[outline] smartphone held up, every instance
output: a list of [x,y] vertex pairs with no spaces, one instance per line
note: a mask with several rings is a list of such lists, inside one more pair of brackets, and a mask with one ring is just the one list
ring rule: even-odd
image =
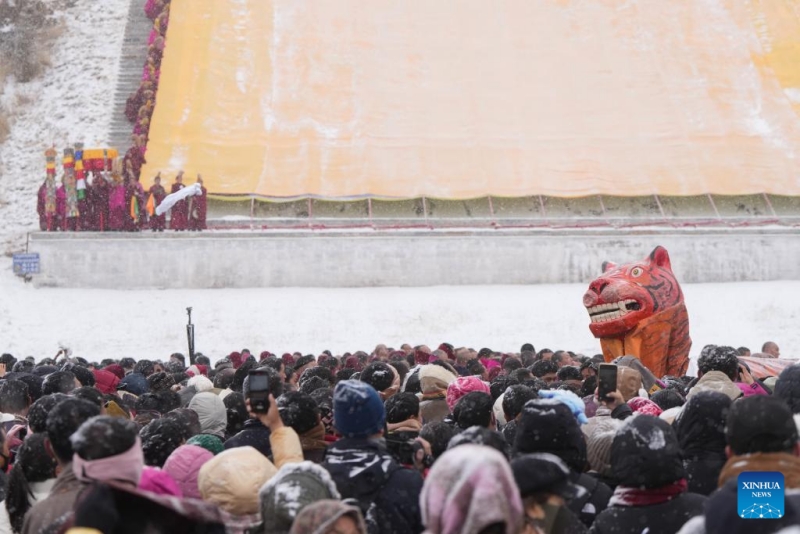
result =
[[270,393],[269,388],[269,376],[268,371],[261,369],[255,369],[248,372],[248,381],[249,389],[247,398],[250,402],[250,408],[255,413],[267,413],[270,405],[269,397]]

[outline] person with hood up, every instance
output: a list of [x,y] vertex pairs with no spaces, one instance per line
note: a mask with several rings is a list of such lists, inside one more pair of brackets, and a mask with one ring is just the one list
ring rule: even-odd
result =
[[374,388],[362,382],[349,380],[337,383],[334,393],[334,426],[342,438],[328,448],[322,467],[327,469],[344,499],[354,499],[365,517],[370,534],[387,533],[416,533],[422,530],[419,507],[419,497],[422,487],[422,478],[417,471],[401,467],[387,451],[382,439],[386,424],[386,415],[383,403]]
[[725,432],[725,424],[731,404],[730,398],[722,393],[711,391],[702,391],[693,396],[686,404],[673,424],[683,456],[683,464],[686,471],[689,491],[707,496],[717,489],[720,472],[727,459],[725,452],[726,443]]
[[359,509],[336,500],[322,500],[307,506],[299,513],[293,524],[290,534],[367,534],[366,525]]
[[37,534],[72,511],[76,498],[87,485],[75,475],[72,464],[74,453],[70,437],[85,421],[99,414],[100,410],[96,405],[84,400],[73,398],[67,398],[55,406],[48,414],[46,428],[47,440],[58,465],[59,474],[48,497],[34,504],[25,516],[22,532],[26,534]]
[[184,497],[196,499],[202,499],[198,485],[198,478],[199,472],[202,466],[213,458],[214,454],[199,446],[193,445],[182,445],[173,451],[169,456],[163,466],[163,471],[170,475],[179,487]]
[[[752,396],[732,403],[728,413],[725,431],[727,444],[726,453],[728,460],[720,473],[718,490],[710,495],[706,504],[704,518],[698,518],[686,524],[681,531],[686,533],[733,534],[758,534],[776,532],[783,528],[800,523],[800,497],[796,490],[800,489],[800,445],[798,441],[798,432],[791,411],[785,403],[778,398],[763,396]],[[786,493],[782,518],[763,521],[741,518],[738,512],[738,477],[742,472],[766,471],[781,472],[784,476],[784,489]]]
[[571,469],[570,481],[581,489],[569,503],[569,507],[581,520],[587,526],[591,526],[597,514],[606,508],[612,492],[605,484],[584,473],[587,463],[586,444],[580,426],[571,408],[564,404],[557,398],[542,398],[527,401],[518,419],[516,437],[514,448],[515,455],[534,453],[550,453],[562,459]]
[[399,392],[401,384],[398,372],[391,366],[382,362],[373,362],[364,369],[361,374],[360,380],[370,385],[377,390],[381,398],[384,402]]
[[251,417],[256,417],[271,431],[270,436],[275,462],[274,464],[256,449],[248,446],[238,447],[224,451],[203,465],[200,469],[198,477],[198,487],[203,500],[217,505],[230,516],[226,522],[229,534],[243,532],[261,522],[260,507],[258,493],[260,488],[274,476],[280,468],[287,464],[303,462],[303,457],[299,439],[296,433],[289,427],[285,427],[281,419],[275,397],[270,393],[268,413],[264,414],[251,413]]
[[611,417],[611,409],[603,403],[598,409],[594,417],[590,419],[587,424],[581,427],[585,437],[587,450],[587,457],[590,468],[589,474],[608,486],[612,491],[617,485],[611,466],[611,448],[616,432],[624,422]]
[[579,489],[570,482],[570,469],[559,457],[547,453],[536,453],[519,456],[510,463],[523,502],[525,522],[525,527],[521,534],[584,534],[589,531],[582,522],[568,509],[567,502],[574,498]]
[[636,356],[628,355],[616,358],[612,363],[620,367],[625,367],[633,369],[639,372],[642,382],[642,387],[649,397],[658,391],[666,388],[666,385],[653,374]]
[[198,414],[201,426],[201,433],[213,435],[218,437],[224,440],[227,426],[227,411],[223,401],[216,395],[210,392],[203,392],[195,395],[187,407]]
[[443,421],[451,411],[446,400],[448,386],[458,378],[442,366],[430,364],[421,367],[419,371],[420,384],[422,395],[420,406],[423,424]]
[[447,451],[434,465],[425,481],[421,496],[422,518],[426,534],[518,534],[523,524],[523,508],[519,490],[510,467],[505,457],[492,448],[478,445],[463,445]]
[[639,414],[628,419],[618,431],[612,443],[611,454],[612,469],[619,482],[609,503],[609,507],[598,515],[591,529],[591,533],[640,534],[646,526],[650,534],[672,534],[691,518],[702,514],[705,501],[705,496],[687,492],[686,474],[681,461],[681,453],[677,438],[669,424],[654,416]]
[[306,507],[316,502],[331,499],[339,500],[341,498],[334,483],[325,469],[312,462],[306,461],[300,463],[284,465],[275,476],[260,488],[259,495],[263,524],[253,529],[250,534],[288,534],[297,516]]

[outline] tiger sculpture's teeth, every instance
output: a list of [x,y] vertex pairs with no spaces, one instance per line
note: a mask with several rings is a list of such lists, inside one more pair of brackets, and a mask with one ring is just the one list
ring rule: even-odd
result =
[[628,299],[613,303],[603,304],[587,308],[592,323],[604,322],[620,318],[634,310],[639,308],[637,300]]

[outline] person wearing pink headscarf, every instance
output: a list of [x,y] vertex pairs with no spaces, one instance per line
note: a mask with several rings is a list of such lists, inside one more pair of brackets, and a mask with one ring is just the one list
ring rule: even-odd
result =
[[484,382],[477,376],[469,376],[458,378],[448,386],[446,397],[447,404],[450,409],[451,413],[459,399],[468,393],[475,391],[484,392],[491,395],[489,385]]
[[491,527],[506,534],[518,534],[523,526],[523,507],[519,491],[510,467],[505,457],[493,448],[479,445],[462,445],[446,452],[437,460],[425,481],[420,498],[422,519],[426,534],[478,534]]

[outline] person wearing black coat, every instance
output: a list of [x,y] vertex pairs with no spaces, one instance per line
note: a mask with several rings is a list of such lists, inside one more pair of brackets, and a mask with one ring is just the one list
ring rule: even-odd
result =
[[606,508],[612,492],[604,483],[585,473],[588,464],[586,444],[578,421],[566,405],[549,399],[533,399],[526,403],[517,421],[517,428],[514,445],[514,456],[532,453],[549,453],[561,458],[571,471],[570,478],[571,483],[579,487],[579,492],[568,502],[568,507],[587,527],[591,525],[599,513]]
[[343,438],[328,447],[322,466],[329,472],[343,499],[354,499],[365,518],[369,534],[416,534],[423,531],[420,504],[423,479],[417,470],[401,467],[385,448],[383,437],[386,425],[386,414],[383,402],[375,389],[366,383],[352,380],[338,382],[334,392],[333,405],[334,427]]
[[640,414],[630,418],[616,434],[611,447],[611,466],[619,481],[607,509],[598,515],[590,531],[597,534],[641,534],[644,530],[650,534],[674,534],[690,519],[703,513],[706,496],[687,492],[686,472],[683,466],[677,438],[671,426],[659,418]]
[[226,450],[239,447],[250,446],[256,449],[266,457],[272,458],[272,452],[270,442],[270,430],[258,420],[253,418],[246,420],[241,431],[224,442],[224,449]]
[[713,391],[704,391],[696,394],[686,403],[673,425],[682,452],[683,464],[687,474],[688,491],[708,496],[717,489],[720,472],[728,459],[725,453],[726,442],[725,435],[725,422],[732,402],[727,395]]

